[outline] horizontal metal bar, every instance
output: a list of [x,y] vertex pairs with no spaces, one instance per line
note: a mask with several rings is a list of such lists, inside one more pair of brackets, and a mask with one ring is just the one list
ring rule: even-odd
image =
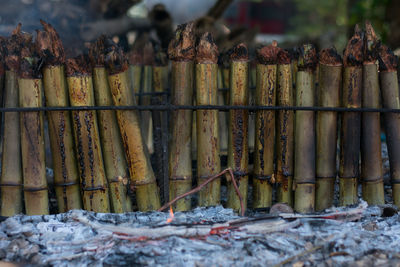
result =
[[260,111],[261,110],[286,110],[295,111],[299,110],[308,111],[325,111],[348,112],[368,112],[391,113],[400,113],[400,109],[378,108],[355,108],[333,107],[308,107],[286,106],[248,106],[226,105],[200,105],[196,106],[192,105],[178,105],[164,104],[166,105],[120,106],[90,106],[56,107],[14,107],[0,108],[0,112],[25,112],[48,111],[74,111],[97,110],[155,110],[164,111],[187,110],[217,110],[221,111],[238,110]]

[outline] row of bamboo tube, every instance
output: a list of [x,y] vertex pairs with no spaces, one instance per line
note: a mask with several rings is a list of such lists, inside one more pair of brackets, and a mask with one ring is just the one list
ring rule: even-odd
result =
[[[76,111],[50,111],[46,113],[54,173],[54,184],[59,212],[82,208],[97,212],[128,212],[134,210],[128,190],[133,189],[138,209],[142,211],[159,209],[161,201],[156,179],[164,172],[168,171],[169,181],[158,180],[166,196],[172,199],[189,191],[194,183],[200,184],[221,171],[221,147],[224,142],[227,149],[228,167],[232,169],[246,208],[250,183],[252,187],[252,208],[271,208],[275,188],[276,201],[290,205],[298,212],[311,212],[333,206],[335,182],[339,176],[339,205],[348,205],[358,202],[358,182],[362,180],[362,196],[369,204],[384,204],[380,132],[380,113],[343,112],[299,110],[256,110],[252,124],[247,109],[232,109],[225,113],[214,110],[174,110],[170,114],[168,165],[155,172],[150,161],[150,151],[161,157],[167,150],[153,145],[153,137],[166,140],[165,134],[152,123],[156,117],[166,125],[165,113],[129,110],[83,110]],[[150,105],[150,95],[135,97],[135,93],[165,92],[171,80],[170,102],[174,105],[209,105],[228,104],[234,106],[249,106],[249,54],[245,44],[236,45],[228,52],[229,68],[218,66],[218,49],[210,33],[203,34],[196,43],[194,23],[180,24],[168,50],[170,65],[163,54],[155,55],[150,42],[130,54],[129,62],[120,48],[103,36],[91,45],[88,56],[66,59],[60,39],[52,26],[42,21],[44,31],[38,31],[34,44],[31,36],[20,32],[20,24],[9,39],[3,40],[6,70],[4,76],[4,107],[118,106]],[[343,61],[334,49],[324,49],[317,55],[315,47],[308,44],[299,48],[297,57],[273,43],[258,49],[256,55],[255,104],[259,106],[341,107],[356,108],[360,107],[379,108],[381,94],[383,107],[400,108],[395,55],[376,38],[371,25],[367,22],[365,32],[357,27],[346,48]],[[24,212],[29,215],[50,213],[45,163],[44,113],[36,111],[23,112],[5,112],[4,124],[1,183],[1,215],[8,216]],[[394,204],[400,205],[398,181],[400,158],[397,154],[400,148],[399,114],[389,113],[384,115],[390,162]],[[221,179],[216,179],[199,192],[198,206],[213,206],[221,203]],[[226,206],[239,212],[241,204],[232,183],[228,177]],[[191,209],[191,199],[187,197],[174,204],[174,209],[183,211]],[[249,167],[249,141],[254,143],[254,165]],[[339,169],[337,173],[337,143],[340,139]],[[196,178],[194,182],[192,166],[193,160],[197,163]],[[39,57],[45,60],[44,67],[38,72]],[[253,141],[249,137],[249,123],[254,127]],[[218,87],[229,87],[229,92],[219,92]],[[195,136],[191,129],[195,118]],[[193,156],[193,142],[197,145]]]

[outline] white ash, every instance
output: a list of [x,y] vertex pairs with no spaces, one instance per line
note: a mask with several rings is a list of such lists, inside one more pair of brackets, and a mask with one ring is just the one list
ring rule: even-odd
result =
[[[14,216],[3,221],[0,226],[0,258],[7,261],[29,263],[39,265],[68,266],[72,265],[87,266],[148,265],[157,266],[263,266],[283,263],[292,264],[297,262],[307,266],[345,265],[366,263],[371,264],[390,265],[400,258],[400,217],[396,214],[391,217],[381,217],[382,208],[369,206],[359,222],[341,222],[323,219],[301,219],[301,225],[284,231],[265,234],[249,234],[243,231],[231,231],[223,234],[189,238],[173,236],[152,240],[124,240],[110,231],[94,228],[75,220],[79,216],[100,224],[136,228],[147,226],[154,227],[164,225],[169,217],[169,213],[152,212],[144,213],[138,212],[123,214],[102,214],[76,210],[63,214],[43,216]],[[176,212],[172,225],[191,225],[213,223],[221,223],[240,218],[231,210],[220,206],[209,208],[197,208],[189,212]],[[332,211],[345,209],[337,208]],[[261,216],[257,213],[252,216]]]

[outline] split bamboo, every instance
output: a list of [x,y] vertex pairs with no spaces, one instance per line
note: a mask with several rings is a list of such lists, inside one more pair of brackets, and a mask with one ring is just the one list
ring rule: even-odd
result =
[[[72,112],[75,141],[81,184],[83,205],[84,209],[96,212],[110,212],[110,208],[108,188],[102,155],[97,117],[95,110],[81,110]],[[71,106],[94,106],[95,103],[92,78],[88,60],[83,56],[72,59],[67,59],[66,70],[69,95]]]
[[[79,174],[77,166],[76,155],[74,149],[73,133],[70,115],[70,111],[49,111],[47,114],[49,129],[50,144],[53,164],[55,189],[59,212],[66,212],[72,209],[82,209],[79,181]],[[64,72],[65,56],[63,46],[55,30],[51,25],[41,21],[45,31],[38,31],[37,34],[36,44],[39,55],[45,60],[45,66],[42,71],[43,73],[43,82],[46,106],[53,107],[65,107],[69,106],[68,91]]]
[[[381,141],[380,112],[364,112],[362,115],[361,152],[361,166],[362,188],[362,198],[371,205],[380,205],[384,204],[384,196],[383,175],[381,151]],[[371,108],[380,108],[380,94],[377,59],[377,45],[380,44],[370,23],[366,21],[365,48],[365,54],[363,66],[362,107]]]
[[[239,187],[240,192],[244,202],[244,208],[246,209],[247,205],[248,185],[248,126],[249,114],[248,110],[229,110],[229,126],[228,167],[231,167],[233,171]],[[230,105],[248,105],[249,95],[248,81],[249,77],[248,56],[248,52],[247,47],[243,44],[239,44],[233,48],[230,54],[231,59],[230,76]],[[234,189],[232,181],[229,180],[228,185],[228,192],[227,207],[234,209],[236,211],[240,211],[240,201]]]
[[[338,128],[337,125],[337,112],[317,111],[316,128],[316,136],[317,140],[316,147],[316,210],[320,211],[332,206],[334,198],[334,187],[337,174],[336,169],[337,135]],[[342,60],[334,48],[321,50],[319,61],[319,89],[318,106],[323,107],[339,107],[340,103],[340,90],[342,83]]]
[[[360,143],[361,121],[361,114],[357,112],[343,112],[341,120],[340,147],[339,184],[339,203],[341,206],[355,204],[358,200],[357,188],[359,176],[359,163]],[[343,64],[344,65],[343,80],[342,107],[351,108],[361,108],[362,78],[363,46],[363,39],[361,30],[356,26],[355,33],[348,43],[344,53]]]
[[[113,213],[122,213],[132,211],[132,204],[128,194],[126,185],[128,181],[127,165],[124,151],[116,117],[115,111],[111,110],[97,110],[98,120],[98,124],[105,170],[109,188],[111,206]],[[102,36],[90,47],[89,54],[93,69],[93,83],[95,102],[97,106],[108,106],[112,105],[112,98],[108,82],[107,73],[104,65],[105,45],[106,37]]]
[[[149,155],[141,133],[139,115],[137,111],[133,110],[119,110],[116,112],[119,127],[122,138],[131,179],[131,183],[136,193],[137,208],[141,211],[157,210],[160,206],[159,190],[156,183],[156,179],[151,165]],[[122,49],[114,44],[110,44],[107,48],[109,52],[106,56],[106,67],[108,71],[108,78],[114,105],[119,106],[134,106],[136,103],[132,90],[130,90],[128,80],[128,65],[125,59]]]
[[[171,200],[180,195],[189,191],[192,185],[192,153],[191,149],[192,125],[192,117],[193,115],[191,110],[178,110],[171,113],[171,121],[172,125],[171,132],[171,137],[169,149],[169,199]],[[193,100],[194,64],[193,62],[195,54],[194,39],[194,23],[181,24],[176,30],[175,37],[171,42],[168,49],[169,56],[172,61],[172,88],[171,103],[175,105],[191,105]],[[190,198],[186,198],[178,201],[175,207],[176,210],[189,210],[191,206]]]
[[[293,182],[294,160],[294,112],[290,110],[279,110],[278,113],[277,129],[276,144],[276,181],[278,185],[277,192],[277,201],[281,203],[285,203],[293,207],[293,193],[292,188]],[[277,104],[280,106],[293,106],[293,98],[292,67],[290,54],[287,51],[283,50],[278,53],[277,61],[278,59],[277,78]]]
[[[253,208],[262,208],[271,207],[272,201],[272,186],[275,181],[274,174],[275,129],[275,111],[261,110],[256,112],[255,117],[255,138],[254,161],[253,196]],[[276,103],[277,65],[277,55],[280,50],[277,46],[276,40],[270,45],[259,49],[256,54],[258,62],[256,66],[256,90],[255,95],[256,105],[263,106],[274,106]]]
[[[382,99],[384,108],[389,108],[400,109],[400,101],[398,80],[397,71],[398,59],[388,47],[383,44],[379,50],[380,80]],[[400,206],[400,113],[384,113],[384,122],[389,156],[390,174],[392,186],[392,193],[393,201],[396,206]]]
[[[295,156],[294,179],[295,186],[294,207],[295,211],[305,213],[315,211],[315,123],[314,119],[315,115],[313,111],[309,111],[297,110],[295,117],[295,146],[294,150]],[[306,44],[301,47],[296,81],[296,106],[303,107],[307,107],[314,106],[314,97],[315,92],[314,73],[317,63],[317,54],[314,46],[310,44]]]
[[[152,83],[152,75],[154,59],[154,49],[152,44],[149,40],[144,46],[143,53],[143,75],[142,80],[143,84],[141,92],[147,95],[141,96],[141,101],[140,105],[146,106],[151,104],[151,95],[148,95],[153,92]],[[141,111],[142,127],[142,131],[145,143],[150,154],[153,154],[154,150],[153,135],[153,123],[151,113],[152,112],[148,110],[143,110],[145,111]]]

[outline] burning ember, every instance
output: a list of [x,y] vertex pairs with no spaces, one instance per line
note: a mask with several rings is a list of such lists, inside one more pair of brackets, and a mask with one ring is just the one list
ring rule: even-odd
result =
[[171,223],[174,219],[174,215],[173,211],[172,206],[170,206],[169,211],[169,217],[166,222],[169,223]]

